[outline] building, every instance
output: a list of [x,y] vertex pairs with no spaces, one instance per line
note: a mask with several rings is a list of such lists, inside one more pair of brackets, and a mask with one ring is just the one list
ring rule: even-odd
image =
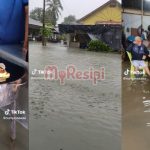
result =
[[103,5],[99,7],[85,16],[78,20],[81,24],[87,25],[104,24],[121,24],[122,22],[121,9],[122,11],[121,6],[121,4],[116,0],[111,0],[109,1]]
[[31,18],[29,18],[29,38],[32,39],[37,36],[38,36],[42,27],[42,23],[39,21],[35,20]]
[[73,47],[75,47],[86,48],[88,44],[91,40],[100,40],[104,42],[108,45],[113,49],[116,50],[120,50],[121,46],[121,25],[122,21],[121,10],[121,4],[116,0],[109,0],[108,2],[91,12],[85,16],[78,20],[78,24],[72,25],[67,25],[63,24],[59,25],[59,29],[61,33],[63,33],[67,34],[67,42],[68,46]]
[[[40,32],[43,25],[40,21],[35,20],[31,18],[29,18],[29,40],[36,40],[41,41],[42,39],[41,33]],[[55,27],[51,27],[52,33],[48,40],[52,42],[57,42],[58,40],[59,32],[57,27],[53,28]]]
[[148,30],[148,26],[150,25],[150,1],[145,0],[141,1],[143,0],[124,0],[122,4],[123,8],[122,12],[123,16],[123,25],[126,36],[127,37],[131,35],[132,35],[136,36],[138,33],[138,29],[142,24],[142,26],[144,30]]

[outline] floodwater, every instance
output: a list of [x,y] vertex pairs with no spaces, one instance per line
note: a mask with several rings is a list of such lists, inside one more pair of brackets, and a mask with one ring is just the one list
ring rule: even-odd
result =
[[59,81],[49,81],[37,79],[30,79],[30,133],[29,135],[30,139],[29,149],[44,150],[114,150],[121,150],[121,58],[119,54],[115,54],[91,52],[74,48],[68,48],[58,44],[49,44],[44,48],[38,43],[30,43],[30,75],[32,78],[31,72],[35,69],[44,69],[45,65],[58,65],[58,69],[65,69],[68,64],[73,64],[80,70],[87,70],[91,65],[96,69],[103,66],[105,67],[106,75],[106,79],[103,81],[99,81],[97,85],[93,86],[91,81],[67,80],[64,85],[60,85]]
[[[22,116],[27,118],[23,122],[23,127],[21,124],[17,123],[16,132],[16,140],[14,141],[13,142],[10,138],[10,120],[4,120],[3,117],[5,116],[4,111],[0,110],[0,150],[28,150],[29,148],[29,137],[28,129],[24,127],[25,125],[27,128],[28,122],[28,116]],[[24,85],[20,87],[20,92],[17,99],[17,110],[22,110],[26,111],[26,114],[28,114],[28,88],[27,84]],[[11,105],[4,107],[3,109],[5,110],[9,108],[11,111]]]
[[[150,148],[150,100],[150,79],[146,78],[146,80],[136,80],[138,81],[123,80],[122,87],[122,94],[123,92],[122,99],[122,119],[123,127],[122,125],[123,133],[123,150],[149,150]],[[124,63],[123,66],[123,72],[128,68],[129,70],[129,65],[128,63]]]
[[[6,120],[4,121],[3,119],[0,119],[0,149],[3,150],[27,150],[29,149],[28,144],[28,131],[19,124],[17,124],[17,138],[15,142],[11,141],[10,136],[10,121],[6,121]],[[0,118],[2,118],[2,116],[0,116]]]

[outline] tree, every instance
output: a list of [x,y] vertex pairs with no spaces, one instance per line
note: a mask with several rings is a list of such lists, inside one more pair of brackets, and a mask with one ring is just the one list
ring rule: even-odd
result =
[[59,18],[59,15],[61,15],[61,10],[63,10],[63,7],[60,1],[61,0],[47,0],[47,6],[48,6],[46,10],[47,14],[49,14],[49,15],[52,25],[56,26],[54,25],[56,25]]
[[[61,10],[63,10],[62,4],[61,4],[60,0],[45,0],[46,2],[46,6],[45,6],[46,8],[45,13],[45,17],[44,17],[46,25],[47,24],[49,24],[49,23],[55,26],[58,20],[60,15],[61,15]],[[33,19],[37,20],[41,22],[43,22],[43,8],[38,8],[39,7],[35,8],[35,9],[31,11],[30,16]]]
[[45,35],[43,36],[46,38],[48,38],[52,33],[52,27],[51,26],[47,26],[46,24],[45,28],[41,28],[40,33]]
[[73,15],[69,15],[69,16],[64,18],[63,24],[71,24],[75,22],[76,22],[76,17]]
[[[30,14],[30,18],[34,19],[38,21],[43,22],[43,9],[41,8],[36,8],[32,10]],[[50,16],[51,14],[47,11],[45,11],[45,23],[47,24],[51,24],[51,20]]]
[[31,11],[30,16],[31,18],[39,21],[42,22],[43,16],[43,9],[41,8],[37,8],[39,7],[35,8],[35,9]]

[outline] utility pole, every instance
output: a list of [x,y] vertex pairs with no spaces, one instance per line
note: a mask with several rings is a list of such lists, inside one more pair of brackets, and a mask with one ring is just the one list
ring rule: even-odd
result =
[[45,6],[46,0],[43,0],[43,24],[42,37],[42,45],[45,46],[46,46],[45,35],[44,36],[45,24]]
[[[141,0],[141,30],[143,27],[143,22],[144,10],[144,0]],[[142,33],[142,30],[141,31]]]

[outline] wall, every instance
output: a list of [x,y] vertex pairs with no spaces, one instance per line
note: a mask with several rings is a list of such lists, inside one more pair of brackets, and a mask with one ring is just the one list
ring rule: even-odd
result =
[[[130,14],[128,13],[123,13],[123,26],[125,26],[125,30],[126,36],[129,36],[131,33],[131,29],[130,31],[130,32],[126,32],[128,27],[129,28],[131,28],[129,29],[134,28],[138,28],[141,24],[141,15]],[[143,19],[143,27],[146,31],[149,24],[150,26],[150,16],[144,16]]]
[[107,22],[111,20],[115,22],[121,22],[122,18],[121,20],[121,8],[118,3],[118,6],[114,7],[111,7],[108,5],[102,9],[99,10],[95,12],[86,18],[82,20],[81,21],[82,24],[87,25],[94,25],[98,22]]

